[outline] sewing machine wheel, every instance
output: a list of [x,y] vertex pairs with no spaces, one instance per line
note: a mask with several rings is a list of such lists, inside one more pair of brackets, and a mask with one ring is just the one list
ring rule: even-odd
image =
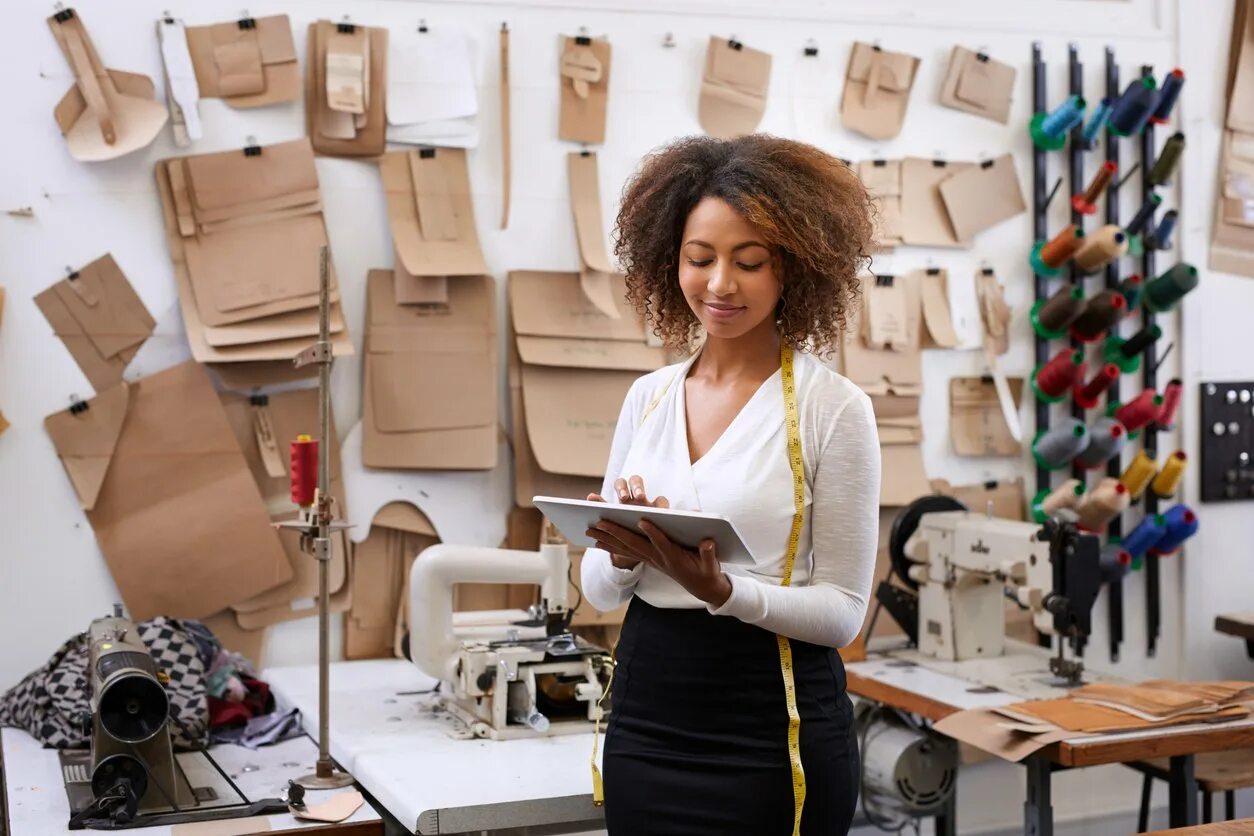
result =
[[889,552],[892,569],[899,579],[911,590],[917,590],[920,585],[909,577],[909,570],[912,564],[905,554],[904,550],[907,542],[917,529],[923,515],[931,513],[953,511],[967,511],[967,507],[955,498],[936,494],[918,498],[900,512],[892,524],[889,541]]
[[554,674],[545,674],[536,676],[536,689],[555,704],[567,704],[575,702],[577,685],[585,680],[580,679],[568,681],[564,681]]
[[137,758],[127,754],[114,754],[101,760],[93,770],[91,784],[93,795],[98,801],[108,797],[109,801],[102,809],[116,822],[123,823],[131,821],[138,811],[139,801],[147,791],[149,776],[144,764]]

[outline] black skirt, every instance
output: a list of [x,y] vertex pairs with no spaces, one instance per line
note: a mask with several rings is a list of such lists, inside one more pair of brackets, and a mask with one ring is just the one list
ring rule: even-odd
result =
[[[605,811],[609,836],[791,836],[794,804],[787,744],[787,711],[775,634],[731,617],[710,615],[705,609],[663,609],[633,597],[621,631],[604,751]],[[802,836],[836,836],[847,833],[855,810],[859,786],[859,758],[843,665],[835,650],[795,640],[791,643],[798,697],[801,749],[807,787],[801,830]]]

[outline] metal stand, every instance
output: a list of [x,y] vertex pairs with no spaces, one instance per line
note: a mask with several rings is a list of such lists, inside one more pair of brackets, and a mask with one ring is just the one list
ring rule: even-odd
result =
[[1028,836],[1053,836],[1053,815],[1051,801],[1051,787],[1052,763],[1041,755],[1035,754],[1028,757],[1025,763],[1027,772],[1026,787],[1026,798],[1024,806],[1024,833]]
[[308,789],[331,789],[349,786],[355,781],[349,773],[336,769],[329,752],[329,628],[330,622],[329,599],[329,564],[333,553],[331,538],[333,533],[348,527],[345,523],[335,521],[329,489],[330,453],[330,372],[334,360],[329,331],[329,250],[323,246],[320,255],[320,278],[319,337],[317,342],[299,354],[294,361],[297,368],[316,363],[319,367],[319,415],[318,486],[316,502],[312,513],[303,519],[283,524],[301,530],[301,548],[318,560],[319,580],[319,730],[318,741],[319,753],[314,772],[296,779],[299,785]]
[[[1123,594],[1123,578],[1117,575],[1108,581],[1108,613],[1109,655],[1112,662],[1118,662],[1124,633]],[[1119,69],[1112,49],[1108,46],[1105,51],[1106,96],[1113,101],[1119,96]],[[1116,176],[1111,179],[1106,196],[1105,219],[1108,224],[1119,224],[1119,189],[1120,177]],[[1119,138],[1106,126],[1104,133],[1105,160],[1119,164]],[[1118,259],[1105,267],[1104,283],[1105,289],[1116,290],[1120,281]],[[1107,464],[1106,473],[1109,478],[1118,478],[1122,472],[1122,453],[1115,455]],[[1109,538],[1122,537],[1122,513],[1114,517],[1108,525],[1107,531]],[[1106,404],[1119,402],[1121,383],[1118,376],[1107,389]],[[1118,333],[1120,326],[1117,322],[1111,329],[1111,333]]]
[[1169,760],[1169,826],[1173,828],[1190,826],[1198,823],[1198,788],[1194,771],[1194,754],[1173,756]]

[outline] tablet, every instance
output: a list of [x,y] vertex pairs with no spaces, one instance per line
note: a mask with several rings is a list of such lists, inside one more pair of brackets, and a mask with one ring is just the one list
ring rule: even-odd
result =
[[596,542],[584,533],[599,520],[606,519],[636,531],[640,519],[649,519],[675,542],[695,550],[702,540],[708,538],[715,542],[720,563],[750,565],[756,561],[732,521],[724,516],[712,513],[541,496],[535,496],[533,502],[573,545],[587,548],[596,547]]

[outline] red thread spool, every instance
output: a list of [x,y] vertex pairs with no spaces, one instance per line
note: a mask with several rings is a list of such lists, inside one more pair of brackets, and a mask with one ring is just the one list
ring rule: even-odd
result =
[[290,446],[290,497],[292,502],[301,507],[309,507],[315,502],[318,477],[318,441],[307,435],[300,435]]
[[1098,370],[1090,380],[1086,383],[1077,382],[1073,396],[1075,404],[1084,409],[1093,409],[1097,404],[1097,400],[1102,393],[1106,391],[1119,376],[1120,370],[1115,364],[1109,363]]
[[1182,382],[1179,378],[1170,380],[1165,389],[1163,395],[1163,401],[1158,415],[1155,419],[1156,423],[1163,429],[1173,429],[1174,421],[1180,402],[1182,394]]
[[1134,432],[1146,426],[1156,419],[1160,411],[1163,399],[1151,389],[1145,389],[1133,400],[1119,407],[1115,412],[1115,416],[1125,427],[1129,432]]
[[1073,388],[1077,380],[1082,380],[1086,367],[1082,352],[1077,349],[1066,348],[1061,350],[1038,371],[1035,382],[1038,390],[1047,396],[1053,398],[1062,397]]

